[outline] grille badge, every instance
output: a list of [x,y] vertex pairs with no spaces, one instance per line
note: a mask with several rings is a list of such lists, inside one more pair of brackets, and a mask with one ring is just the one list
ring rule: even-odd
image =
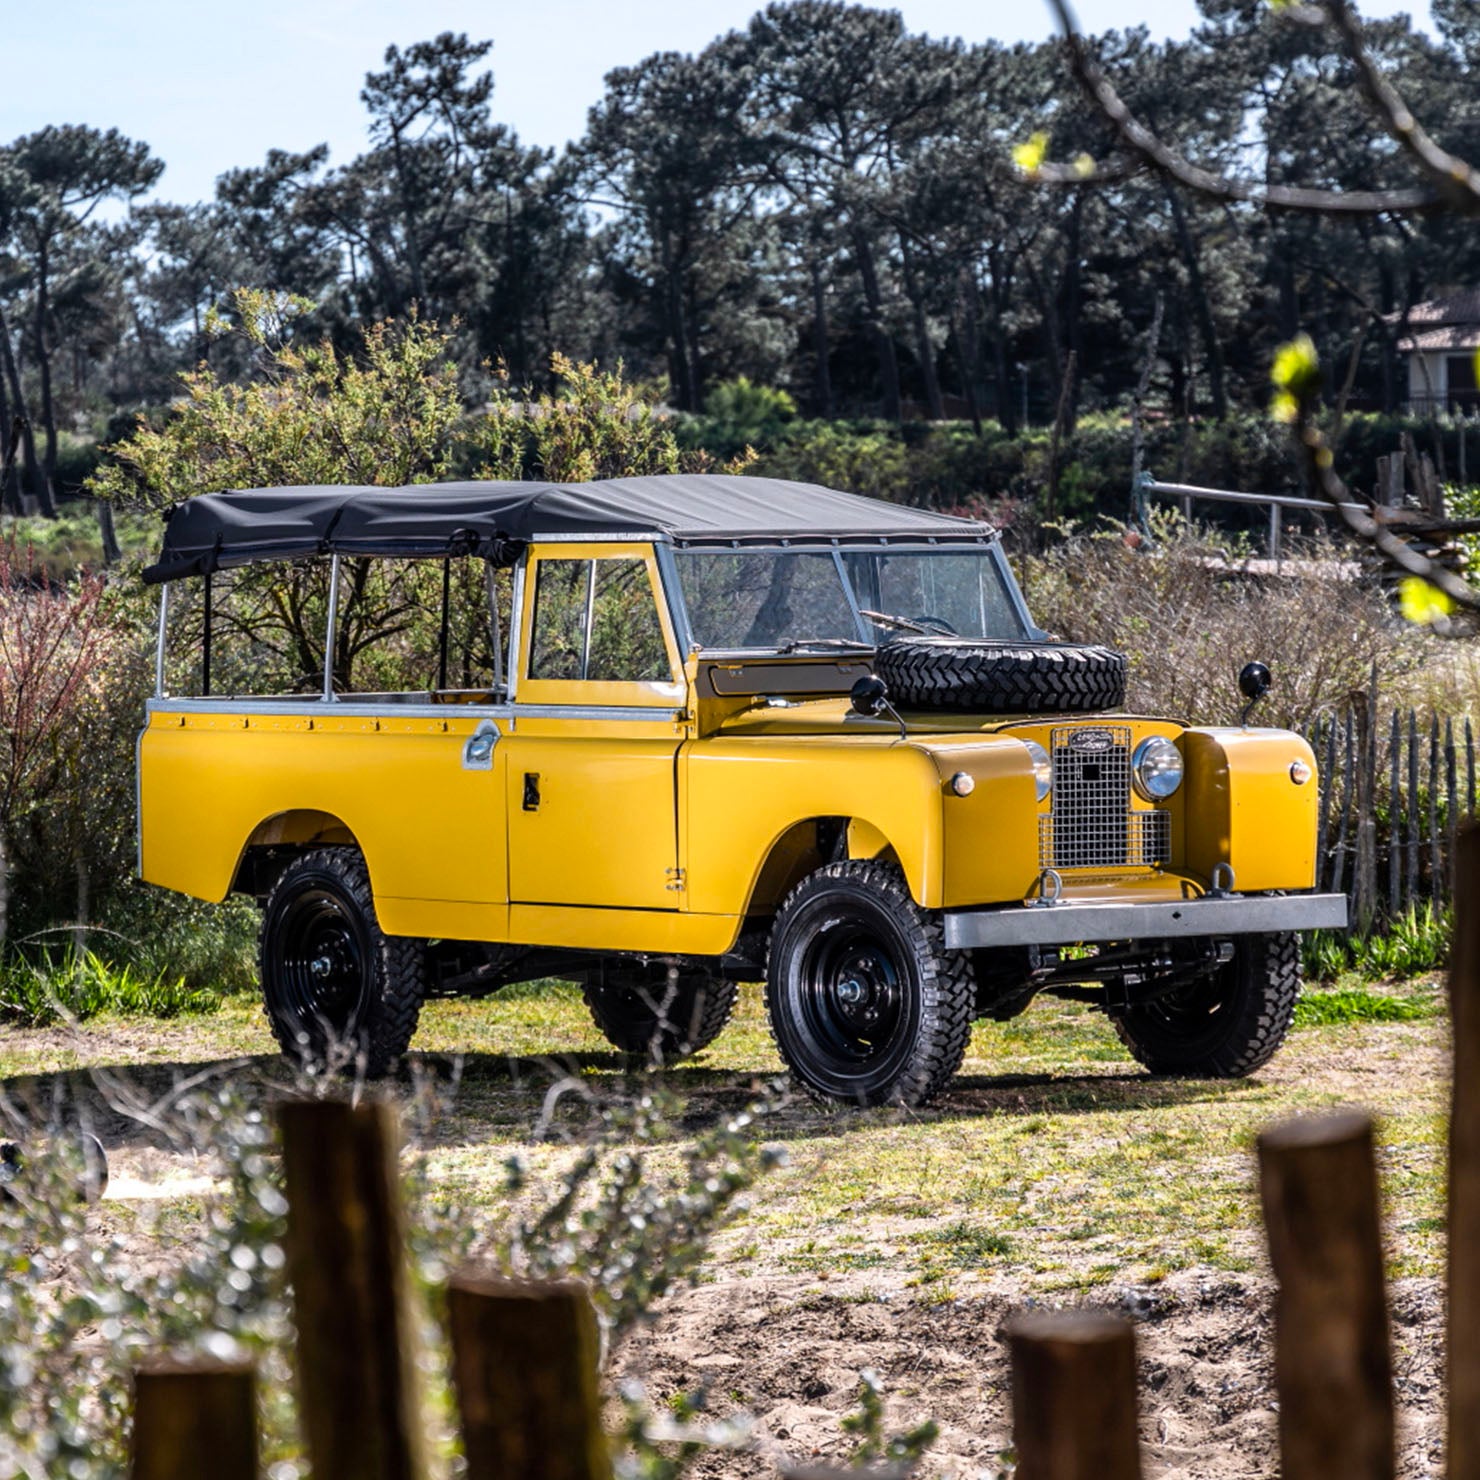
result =
[[1110,730],[1087,728],[1072,731],[1068,738],[1069,748],[1077,751],[1091,753],[1106,753],[1114,748],[1114,738]]

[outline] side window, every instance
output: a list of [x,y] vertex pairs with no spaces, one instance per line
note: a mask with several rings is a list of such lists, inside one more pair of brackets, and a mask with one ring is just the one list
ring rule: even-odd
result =
[[645,561],[633,556],[589,560],[541,559],[537,564],[529,677],[536,680],[585,680],[597,682],[669,682],[673,676]]
[[667,682],[673,677],[645,561],[634,558],[596,559],[594,596],[586,677],[596,681],[628,681]]
[[586,615],[591,562],[580,560],[542,560],[538,563],[529,677],[533,679],[580,679],[583,675]]

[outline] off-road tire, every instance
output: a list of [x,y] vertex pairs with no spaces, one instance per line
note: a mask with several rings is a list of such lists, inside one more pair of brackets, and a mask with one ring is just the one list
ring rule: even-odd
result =
[[[940,916],[915,904],[899,867],[874,860],[851,860],[824,865],[797,884],[780,907],[771,936],[766,1002],[771,1031],[779,1052],[800,1084],[818,1098],[856,1105],[922,1105],[939,1093],[959,1070],[969,1038],[975,989],[968,954],[945,951]],[[862,995],[847,1001],[844,990]]]
[[1092,713],[1120,708],[1124,703],[1126,660],[1123,654],[1102,646],[1046,642],[1002,642],[941,636],[910,636],[890,640],[879,647],[874,660],[874,674],[884,681],[895,707],[954,710],[991,714]]
[[583,996],[596,1026],[613,1046],[627,1054],[644,1056],[654,1065],[668,1064],[701,1051],[719,1035],[730,1018],[737,996],[736,983],[691,970],[677,969],[671,977],[668,966],[618,963],[601,965],[583,982]]
[[1154,1074],[1204,1078],[1242,1078],[1264,1065],[1281,1045],[1290,1028],[1302,980],[1300,936],[1290,933],[1243,936],[1235,940],[1234,957],[1214,974],[1166,998],[1110,1013],[1117,1033],[1132,1055]]
[[326,846],[300,855],[281,872],[267,896],[258,945],[265,1011],[275,1037],[285,1055],[314,1070],[330,1068],[375,1079],[393,1071],[410,1044],[428,987],[430,969],[426,941],[385,935],[378,925],[367,867],[358,849]]

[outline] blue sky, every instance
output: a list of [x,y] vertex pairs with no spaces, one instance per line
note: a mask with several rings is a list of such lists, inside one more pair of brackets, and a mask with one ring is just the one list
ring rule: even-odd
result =
[[[718,33],[744,24],[761,0],[319,0],[252,0],[242,5],[209,0],[55,0],[50,5],[0,0],[0,142],[55,121],[117,127],[148,142],[168,166],[156,195],[185,202],[210,196],[216,175],[233,166],[258,163],[270,147],[299,150],[327,141],[333,162],[347,161],[364,146],[364,115],[357,97],[365,72],[378,65],[387,43],[405,45],[450,29],[493,41],[494,112],[530,142],[558,146],[581,132],[587,108],[600,96],[603,73],[662,49],[695,51]],[[909,29],[932,34],[1010,40],[1045,38],[1053,27],[1044,1],[899,0]],[[1198,18],[1194,0],[1077,0],[1082,25],[1091,30],[1143,22],[1158,36],[1186,34]],[[1427,1],[1367,0],[1363,12],[1376,16],[1405,9],[1427,19]]]

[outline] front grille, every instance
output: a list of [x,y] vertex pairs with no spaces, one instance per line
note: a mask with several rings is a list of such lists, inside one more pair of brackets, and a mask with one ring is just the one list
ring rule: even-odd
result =
[[1145,867],[1170,861],[1170,820],[1167,812],[1134,810],[1131,806],[1130,747],[1131,731],[1123,726],[1065,726],[1051,732],[1052,814],[1040,818],[1040,866],[1063,870]]

